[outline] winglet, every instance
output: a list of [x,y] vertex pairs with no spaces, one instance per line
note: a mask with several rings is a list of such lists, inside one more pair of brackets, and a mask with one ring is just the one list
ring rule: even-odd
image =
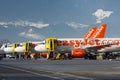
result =
[[107,24],[101,24],[98,28],[92,35],[90,38],[104,38],[106,30]]
[[87,32],[83,38],[86,39],[90,38],[97,29],[96,27],[91,27],[93,28],[90,28],[88,32]]

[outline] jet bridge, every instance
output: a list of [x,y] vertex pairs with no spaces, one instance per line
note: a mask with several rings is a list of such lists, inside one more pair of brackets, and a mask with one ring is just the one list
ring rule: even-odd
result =
[[57,47],[57,38],[46,38],[45,41],[45,46],[48,51],[47,58],[48,59],[50,59],[54,57],[55,51]]
[[20,45],[17,43],[13,43],[11,47],[12,51],[12,52],[15,56],[17,53],[15,52],[15,48]]
[[14,53],[14,49],[18,46],[20,45],[16,43],[13,43],[12,46],[12,50]]
[[[30,42],[23,42],[23,46],[24,54],[27,59],[28,55],[30,55],[32,48],[32,43]],[[30,57],[29,56],[29,58],[30,58]]]
[[45,41],[45,46],[48,51],[46,59],[52,59],[56,60],[61,59],[66,59],[66,57],[65,53],[58,53],[60,52],[56,50],[58,45],[57,41],[58,43],[57,38],[46,38]]
[[23,44],[23,48],[24,52],[29,52],[32,48],[32,43],[28,42],[24,42]]

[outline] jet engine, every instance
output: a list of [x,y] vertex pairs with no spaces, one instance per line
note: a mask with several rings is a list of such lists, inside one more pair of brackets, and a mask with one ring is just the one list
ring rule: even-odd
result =
[[73,58],[83,58],[85,54],[85,50],[83,49],[73,49],[71,55]]

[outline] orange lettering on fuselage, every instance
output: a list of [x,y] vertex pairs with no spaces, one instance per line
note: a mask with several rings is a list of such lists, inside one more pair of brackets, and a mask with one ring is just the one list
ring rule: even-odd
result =
[[75,47],[79,47],[82,40],[75,40],[75,44],[76,42]]
[[58,40],[58,44],[56,45],[61,46],[72,46],[76,48],[80,47],[80,45],[84,46],[89,45],[94,46],[92,45],[97,45],[97,46],[101,45],[105,46],[103,45],[113,45],[111,44],[116,45],[120,45],[120,40]]
[[70,40],[70,46],[74,46],[74,40]]
[[104,44],[107,44],[107,40],[103,40],[102,42],[102,46]]
[[115,42],[113,40],[109,40],[108,39],[107,44],[113,44]]
[[83,46],[86,46],[88,44],[85,42],[81,42],[82,47]]
[[57,46],[62,46],[62,41],[58,40],[57,42]]
[[119,45],[119,42],[120,40],[114,40],[114,43],[115,45]]
[[89,40],[87,43],[87,44],[92,45],[94,45],[94,41],[96,40]]
[[68,46],[69,45],[67,40],[64,40],[63,42],[63,46]]
[[100,43],[99,45],[99,40],[95,40],[96,45],[98,45],[99,47]]

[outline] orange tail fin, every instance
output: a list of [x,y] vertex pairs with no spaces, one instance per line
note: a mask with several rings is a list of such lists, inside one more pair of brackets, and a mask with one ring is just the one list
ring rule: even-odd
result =
[[106,30],[107,24],[101,24],[98,28],[92,35],[90,38],[104,38]]
[[88,32],[87,32],[83,38],[85,39],[89,38],[94,34],[92,33],[96,32],[97,28],[95,27],[91,27],[93,28],[90,28]]

